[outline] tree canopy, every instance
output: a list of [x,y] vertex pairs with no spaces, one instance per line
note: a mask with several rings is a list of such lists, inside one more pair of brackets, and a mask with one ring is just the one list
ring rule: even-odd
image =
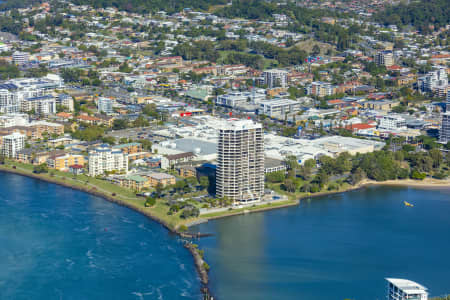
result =
[[226,4],[226,0],[131,0],[127,1],[117,0],[74,0],[73,3],[80,5],[91,5],[96,8],[116,7],[117,9],[133,12],[156,12],[163,10],[169,13],[178,12],[185,8],[189,8],[203,10],[208,10],[211,5]]
[[418,29],[424,33],[429,33],[431,30],[430,26],[433,25],[435,30],[444,27],[450,23],[450,8],[448,0],[430,0],[426,1],[414,1],[409,4],[401,3],[397,5],[388,6],[385,10],[381,11],[374,16],[375,20],[384,24],[385,25],[396,25],[401,27],[411,25]]

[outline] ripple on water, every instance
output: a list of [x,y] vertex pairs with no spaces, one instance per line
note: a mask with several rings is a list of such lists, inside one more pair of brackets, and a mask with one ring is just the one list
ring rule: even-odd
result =
[[[200,284],[189,252],[160,225],[133,211],[88,194],[32,179],[11,174],[0,173],[0,299],[31,299],[35,300],[62,299],[180,299],[182,294],[194,299],[201,299]],[[192,283],[192,287],[187,288],[184,279]],[[180,267],[180,262],[184,262],[184,268]],[[171,286],[166,285],[172,280]],[[39,278],[38,285],[35,278]]]
[[132,292],[132,294],[136,296],[137,297],[139,298],[137,299],[145,299],[145,296],[148,296],[153,295],[154,291],[150,291],[152,292]]
[[75,228],[75,231],[80,232],[84,232],[89,230],[91,228],[88,226],[86,226],[82,228]]

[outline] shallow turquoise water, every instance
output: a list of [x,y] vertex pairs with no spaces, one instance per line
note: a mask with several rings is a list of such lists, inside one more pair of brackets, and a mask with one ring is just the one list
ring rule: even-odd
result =
[[200,286],[191,255],[183,248],[180,240],[158,224],[131,210],[108,202],[100,198],[84,193],[52,184],[20,176],[0,172],[0,299],[141,299],[201,299]]
[[[310,201],[303,201],[300,206],[222,219],[199,225],[193,229],[216,234],[216,236],[202,239],[199,243],[211,268],[211,290],[220,299],[303,299],[324,300],[348,298],[358,300],[386,299],[385,277],[398,277],[414,280],[428,287],[431,295],[435,296],[450,293],[450,189],[438,190],[392,187],[372,187],[348,193],[316,198]],[[413,203],[415,207],[404,207],[403,200]]]

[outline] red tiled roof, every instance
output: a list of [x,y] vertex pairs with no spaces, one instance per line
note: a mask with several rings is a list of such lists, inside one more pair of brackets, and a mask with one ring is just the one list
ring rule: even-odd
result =
[[435,59],[446,58],[450,58],[450,54],[436,54],[438,55],[434,55],[430,58]]
[[65,112],[60,112],[55,115],[62,118],[71,118],[72,116],[72,114]]
[[361,123],[362,124],[354,124],[346,126],[346,129],[353,130],[358,130],[374,128],[375,126],[373,125]]
[[69,166],[69,168],[76,169],[81,169],[84,167],[82,165],[76,164],[74,165]]
[[328,104],[339,104],[345,102],[339,99],[333,99],[335,100],[330,100],[329,99]]
[[387,67],[387,69],[392,70],[401,70],[402,68],[402,67],[397,65],[394,65]]
[[100,119],[98,118],[86,115],[81,115],[77,117],[77,118],[81,120],[92,121],[100,121]]

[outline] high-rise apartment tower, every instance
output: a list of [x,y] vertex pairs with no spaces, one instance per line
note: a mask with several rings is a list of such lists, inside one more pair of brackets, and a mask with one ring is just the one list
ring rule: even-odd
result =
[[261,124],[255,123],[250,120],[242,120],[230,119],[224,127],[219,131],[218,154],[216,177],[216,193],[217,197],[226,197],[234,202],[240,202],[244,203],[256,201],[260,201],[264,193],[264,138]]

